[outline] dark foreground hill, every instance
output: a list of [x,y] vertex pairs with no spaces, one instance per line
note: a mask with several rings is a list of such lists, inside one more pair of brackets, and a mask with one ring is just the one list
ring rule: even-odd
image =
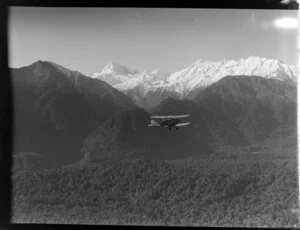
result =
[[[135,107],[134,103],[123,94],[113,88],[106,83],[96,79],[89,78],[75,71],[71,71],[51,62],[38,61],[29,66],[11,70],[11,76],[13,84],[14,110],[14,151],[16,154],[20,153],[26,159],[26,152],[34,152],[42,156],[32,161],[32,155],[26,160],[36,164],[34,165],[27,164],[27,167],[40,168],[62,166],[76,161],[81,158],[80,151],[83,139],[100,123],[115,113],[131,108]],[[19,167],[23,167],[21,163]]]
[[[219,142],[225,142],[226,144],[237,145],[248,144],[233,123],[228,121],[224,120],[222,116],[216,116],[216,109],[203,106],[199,106],[195,101],[185,100],[167,99],[162,102],[154,109],[153,113],[157,115],[175,115],[188,114],[191,116],[182,120],[183,122],[187,121],[192,123],[189,125],[181,128],[181,132],[187,133],[194,141],[198,146],[201,145],[209,146],[214,145]],[[211,151],[211,148],[206,150]],[[217,104],[212,106],[218,106]]]
[[139,109],[133,109],[113,116],[108,119],[89,135],[84,141],[82,150],[86,158],[91,162],[96,162],[98,158],[109,156],[126,157],[130,156],[139,157],[150,159],[172,159],[181,158],[189,155],[206,154],[209,146],[204,142],[201,144],[197,143],[194,138],[194,132],[190,132],[189,129],[171,130],[166,128],[152,127],[148,127],[151,115],[143,110]]

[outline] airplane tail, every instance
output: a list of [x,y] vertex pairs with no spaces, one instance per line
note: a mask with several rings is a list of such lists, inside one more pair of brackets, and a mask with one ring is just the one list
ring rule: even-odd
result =
[[151,122],[150,120],[151,123],[147,126],[159,126],[159,122],[158,124],[155,120],[151,119]]
[[154,125],[158,124],[155,120],[151,119],[151,124],[156,124]]

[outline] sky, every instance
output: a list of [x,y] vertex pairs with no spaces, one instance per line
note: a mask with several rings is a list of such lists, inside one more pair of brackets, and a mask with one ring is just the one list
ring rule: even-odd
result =
[[298,19],[297,10],[214,9],[152,8],[61,8],[39,7],[10,7],[8,27],[9,47],[9,66],[15,68],[29,65],[39,60],[52,61],[72,70],[76,70],[85,74],[89,74],[101,69],[111,61],[136,69],[149,71],[158,69],[165,73],[171,73],[183,69],[199,59],[214,61],[220,61],[224,59],[232,59],[236,60],[253,56],[257,56],[281,60],[283,62],[290,65],[296,65],[298,32],[298,28],[285,26],[289,23],[288,19],[282,24],[276,22],[276,20],[287,18]]

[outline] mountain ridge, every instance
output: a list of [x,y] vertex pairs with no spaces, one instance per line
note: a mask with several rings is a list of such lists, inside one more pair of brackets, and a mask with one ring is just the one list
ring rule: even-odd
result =
[[17,69],[11,69],[11,75],[14,97],[14,147],[14,152],[35,152],[41,154],[45,160],[36,165],[35,168],[55,167],[71,163],[80,159],[82,156],[80,152],[82,141],[93,129],[98,124],[104,121],[114,113],[136,107],[135,103],[123,94],[106,83],[97,79],[92,79],[83,75],[77,71],[72,71],[54,63],[43,61],[38,61],[30,65]]
[[[247,58],[237,60],[208,61],[200,59],[194,62],[189,66],[183,69],[168,75],[164,75],[153,71],[150,73],[146,71],[140,72],[126,76],[122,74],[123,78],[119,78],[119,82],[111,85],[127,95],[135,101],[135,103],[144,108],[149,108],[154,107],[167,97],[172,97],[180,99],[193,99],[201,90],[215,82],[226,76],[239,75],[246,75],[250,76],[254,75],[266,78],[277,79],[292,85],[296,84],[297,80],[295,67],[285,64],[278,60],[274,59],[263,58],[255,56],[250,56]],[[110,80],[104,79],[98,71],[99,78],[110,83]],[[117,72],[116,75],[109,75],[113,79],[119,76]],[[157,95],[160,95],[161,100],[157,99]]]

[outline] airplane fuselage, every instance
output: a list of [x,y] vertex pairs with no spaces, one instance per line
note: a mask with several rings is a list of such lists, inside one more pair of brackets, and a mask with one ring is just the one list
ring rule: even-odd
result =
[[179,129],[180,126],[185,126],[191,123],[189,122],[182,123],[181,118],[187,117],[190,115],[176,115],[172,116],[172,115],[170,116],[151,116],[151,124],[147,125],[153,127],[168,127],[171,131],[172,127],[175,127],[177,129]]
[[165,120],[164,120],[161,122],[160,123],[161,126],[168,126],[169,128],[175,126],[177,125],[175,124],[177,124],[181,121],[178,119],[167,119]]

